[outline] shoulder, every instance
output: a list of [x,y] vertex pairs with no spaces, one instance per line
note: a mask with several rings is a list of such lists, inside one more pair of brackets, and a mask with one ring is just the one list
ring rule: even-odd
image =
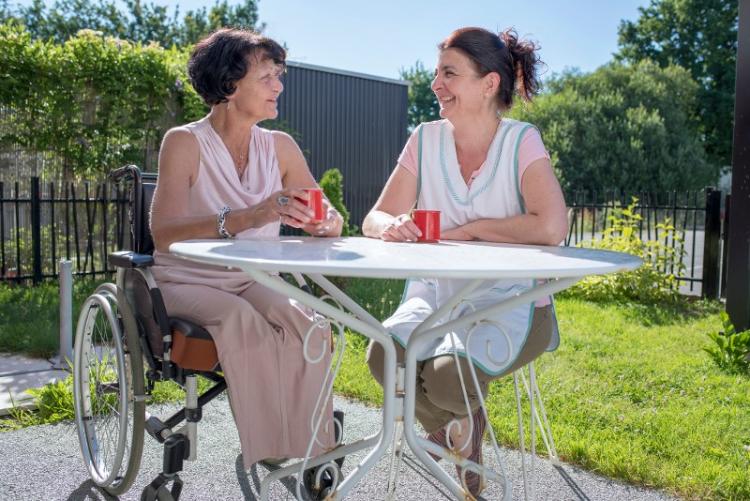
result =
[[538,144],[536,143],[542,144],[542,138],[539,129],[534,125],[528,122],[521,121],[503,117],[503,123],[509,133],[523,144],[529,143]]
[[172,150],[190,153],[197,153],[199,149],[198,141],[189,126],[180,126],[169,129],[165,134],[162,141],[162,150]]
[[448,122],[445,118],[440,120],[420,123],[413,131],[409,139],[409,143],[416,143],[420,134],[423,138],[423,140],[436,140],[439,138],[440,134],[444,127]]
[[200,159],[200,147],[197,139],[188,126],[180,126],[168,130],[163,139],[159,159],[159,179],[167,177],[171,178],[187,175],[192,185],[196,178]]
[[285,132],[276,130],[269,130],[258,127],[258,129],[261,133],[261,134],[271,138],[274,142],[277,148],[284,148],[297,147],[297,143],[292,137],[291,135]]
[[415,128],[414,133],[418,132],[419,129],[423,129],[426,133],[428,131],[439,130],[447,123],[447,119],[443,119],[434,121],[426,122],[422,122]]
[[273,147],[275,148],[276,154],[279,159],[287,159],[301,154],[301,151],[295,140],[288,133],[281,131],[271,131],[264,129],[260,129],[263,133],[267,134],[267,137],[272,140]]

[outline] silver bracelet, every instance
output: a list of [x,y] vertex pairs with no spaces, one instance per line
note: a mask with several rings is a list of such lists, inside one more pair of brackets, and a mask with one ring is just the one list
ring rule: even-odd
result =
[[225,206],[220,209],[220,210],[217,216],[217,229],[218,233],[221,237],[227,239],[235,237],[233,234],[229,233],[225,227],[226,217],[231,211],[231,207]]

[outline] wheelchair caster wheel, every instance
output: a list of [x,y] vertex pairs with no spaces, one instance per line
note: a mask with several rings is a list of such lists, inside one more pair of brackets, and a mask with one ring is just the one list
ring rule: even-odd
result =
[[323,500],[324,500],[333,493],[333,489],[331,487],[327,487],[320,491],[320,493],[318,499]]
[[330,472],[326,469],[320,477],[320,485],[316,487],[315,483],[318,470],[320,467],[315,468],[311,468],[305,471],[303,479],[303,483],[310,497],[314,501],[321,501],[334,492],[333,479]]

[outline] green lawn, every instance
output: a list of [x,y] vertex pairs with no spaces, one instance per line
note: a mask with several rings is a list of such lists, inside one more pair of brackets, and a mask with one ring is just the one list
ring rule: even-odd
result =
[[[577,464],[603,475],[642,485],[664,489],[687,499],[711,499],[750,500],[750,380],[746,377],[728,375],[719,371],[701,349],[708,344],[707,332],[719,330],[721,326],[715,307],[695,306],[692,314],[638,305],[595,304],[571,298],[562,298],[557,301],[563,343],[556,353],[544,355],[537,363],[539,383],[551,423],[558,453],[564,461]],[[350,333],[350,346],[336,384],[336,392],[375,404],[382,402],[380,387],[370,376],[364,360],[364,344],[358,336]],[[488,401],[490,415],[499,443],[518,448],[515,404],[511,377],[493,383]]]
[[[16,285],[12,286],[0,283],[0,352],[24,353],[38,358],[49,358],[59,351],[59,288],[56,282],[47,282],[35,287]],[[73,306],[73,327],[74,331],[80,306],[87,296],[95,289],[98,281],[75,279],[74,283]]]
[[[562,339],[560,350],[543,356],[537,363],[539,382],[546,405],[558,451],[563,460],[610,477],[670,491],[688,499],[750,500],[750,378],[721,373],[702,349],[710,344],[706,333],[722,329],[717,305],[695,304],[678,308],[636,305],[600,304],[564,297],[557,301]],[[57,288],[50,285],[33,289],[0,287],[0,351],[15,351],[49,354],[57,350]],[[382,392],[369,373],[364,359],[365,339],[348,332],[348,349],[335,387],[337,393],[377,405],[382,401]],[[506,378],[493,384],[488,402],[492,421],[500,443],[517,448],[516,416],[511,378]],[[386,317],[400,300],[402,284],[396,281],[343,280],[342,286],[377,316]],[[68,401],[59,387],[46,393],[56,416],[70,416],[60,408]],[[167,384],[154,395],[156,401],[175,400],[181,392]],[[0,422],[0,430],[51,420],[27,417],[21,422]],[[82,282],[77,288],[77,303],[93,286]]]

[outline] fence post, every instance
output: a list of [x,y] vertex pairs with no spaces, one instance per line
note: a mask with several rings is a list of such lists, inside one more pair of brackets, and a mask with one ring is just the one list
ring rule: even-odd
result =
[[39,284],[42,280],[41,240],[41,218],[40,183],[39,177],[31,177],[31,212],[32,234],[32,253],[33,275],[33,284]]
[[705,213],[702,286],[701,294],[703,298],[714,299],[719,299],[720,259],[721,219],[720,215],[721,205],[721,191],[717,190],[712,187],[705,188]]
[[73,362],[72,301],[72,261],[63,259],[59,263],[60,322],[59,343],[59,353],[54,365],[56,369],[69,369]]
[[721,279],[720,298],[726,298],[726,289],[728,273],[728,260],[729,234],[731,196],[728,192],[725,197],[724,210],[722,241],[722,256]]

